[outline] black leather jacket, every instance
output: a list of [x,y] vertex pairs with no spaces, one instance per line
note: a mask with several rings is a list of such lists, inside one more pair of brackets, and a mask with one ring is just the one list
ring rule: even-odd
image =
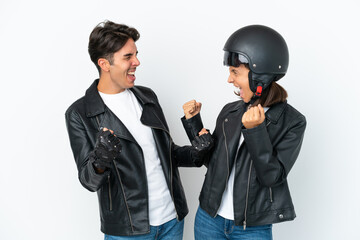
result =
[[[127,129],[123,124],[102,101],[97,89],[98,80],[95,81],[86,92],[85,96],[73,103],[66,112],[65,116],[72,149],[78,170],[78,176],[81,183],[85,188],[91,191],[97,191],[100,210],[101,224],[101,232],[112,235],[133,235],[144,234],[150,231],[148,211],[148,190],[143,153],[141,148]],[[176,209],[178,220],[182,220],[188,213],[188,209],[177,166],[195,166],[192,160],[193,155],[192,146],[179,147],[173,143],[164,115],[155,94],[151,89],[139,86],[129,89],[135,94],[143,109],[141,121],[144,125],[151,127],[166,181]],[[100,127],[106,127],[113,130],[116,135],[121,138],[122,150],[119,158],[115,163],[117,167],[100,174],[95,172],[92,164],[94,160],[89,155],[93,150]]]
[[[266,120],[260,125],[251,129],[246,129],[242,127],[241,119],[246,107],[243,101],[236,101],[225,106],[219,114],[213,136],[215,140],[215,146],[206,164],[208,168],[200,196],[200,206],[210,215],[215,217],[220,206],[224,190],[233,167],[236,163],[234,189],[234,216],[236,225],[252,226],[268,224],[291,220],[296,217],[286,178],[298,157],[302,142],[306,125],[306,118],[295,109],[285,102],[274,105],[266,112]],[[244,141],[238,151],[239,138],[242,133],[244,137]]]

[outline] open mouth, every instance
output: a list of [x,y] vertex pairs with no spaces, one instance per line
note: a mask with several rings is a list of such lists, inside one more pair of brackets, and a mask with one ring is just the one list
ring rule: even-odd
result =
[[127,75],[129,79],[131,79],[133,81],[136,79],[135,74],[135,70],[130,70],[132,71],[128,71]]

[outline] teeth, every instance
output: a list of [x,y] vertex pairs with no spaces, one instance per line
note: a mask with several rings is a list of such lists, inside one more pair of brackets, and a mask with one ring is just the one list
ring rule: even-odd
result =
[[134,75],[136,73],[134,72],[128,72],[129,75]]

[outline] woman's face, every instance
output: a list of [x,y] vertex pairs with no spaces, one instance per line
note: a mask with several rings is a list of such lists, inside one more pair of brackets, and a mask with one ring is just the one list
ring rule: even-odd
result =
[[229,66],[229,70],[230,74],[228,78],[228,82],[233,84],[237,89],[238,87],[240,91],[239,93],[244,102],[249,103],[254,94],[250,89],[248,75],[250,70],[243,64],[242,64],[238,67]]

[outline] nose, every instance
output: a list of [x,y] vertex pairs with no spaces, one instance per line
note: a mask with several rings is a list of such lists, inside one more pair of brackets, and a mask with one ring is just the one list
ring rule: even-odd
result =
[[139,66],[140,65],[140,61],[138,60],[137,56],[135,56],[133,61],[132,64],[134,66]]
[[233,80],[229,74],[229,76],[227,82],[229,83],[233,83]]

